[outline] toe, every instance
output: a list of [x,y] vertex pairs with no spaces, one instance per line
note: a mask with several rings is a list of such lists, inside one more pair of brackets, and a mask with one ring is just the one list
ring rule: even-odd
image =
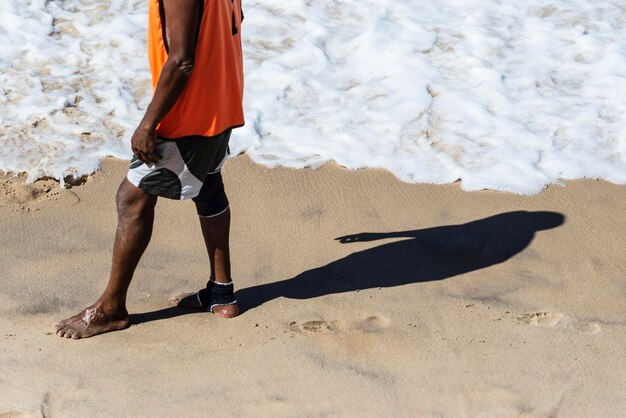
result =
[[60,321],[55,324],[55,328],[58,330],[65,328],[69,325],[75,321],[75,317],[70,317]]
[[186,294],[180,294],[182,295],[177,295],[170,298],[169,301],[170,305],[173,306],[178,306],[183,298],[188,295]]
[[202,308],[198,302],[196,293],[185,293],[172,299],[177,301],[175,306],[189,308]]
[[181,299],[187,295],[188,294],[181,294],[173,296],[169,299],[170,306],[176,306],[180,303]]

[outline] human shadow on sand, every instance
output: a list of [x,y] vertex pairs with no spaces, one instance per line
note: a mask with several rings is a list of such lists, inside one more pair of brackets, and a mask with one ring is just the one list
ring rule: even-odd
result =
[[[467,223],[406,231],[377,233],[366,232],[335,238],[343,244],[390,239],[396,240],[356,252],[323,266],[309,270],[289,279],[250,287],[237,291],[236,295],[242,311],[250,310],[276,298],[307,299],[332,294],[372,288],[397,286],[444,279],[481,269],[506,261],[526,248],[533,239],[536,232],[557,227],[564,223],[566,217],[560,213],[543,211],[532,212],[517,211],[504,213]],[[135,315],[135,323],[177,316],[187,312],[174,308]]]
[[237,297],[243,310],[251,309],[279,297],[295,299],[308,299],[325,295],[381,287],[390,287],[444,279],[481,269],[506,261],[526,248],[533,239],[536,231],[554,228],[564,223],[564,215],[553,212],[535,212],[518,211],[504,213],[467,223],[414,230],[383,233],[361,233],[335,238],[344,244],[390,239],[397,240],[354,253],[321,267],[309,270],[289,279],[242,289],[237,292]]

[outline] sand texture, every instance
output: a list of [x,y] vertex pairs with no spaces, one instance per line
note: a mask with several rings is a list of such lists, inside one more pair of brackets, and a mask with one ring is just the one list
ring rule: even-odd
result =
[[233,210],[232,247],[234,277],[244,314],[233,320],[167,307],[170,296],[202,287],[208,276],[208,262],[192,202],[159,201],[152,241],[131,284],[128,301],[132,326],[126,330],[79,341],[66,340],[53,335],[53,323],[79,311],[98,297],[106,282],[116,221],[114,193],[129,163],[109,158],[84,184],[64,190],[48,179],[26,186],[21,179],[0,178],[0,417],[250,417],[322,417],[621,417],[626,409],[626,187],[592,180],[567,182],[564,186],[552,186],[534,197],[487,191],[464,193],[457,184],[440,186],[404,184],[383,170],[348,171],[330,163],[318,170],[267,169],[252,163],[245,156],[230,160],[223,173]]

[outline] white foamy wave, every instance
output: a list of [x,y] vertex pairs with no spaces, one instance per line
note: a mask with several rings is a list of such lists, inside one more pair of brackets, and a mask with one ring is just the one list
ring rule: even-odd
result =
[[144,107],[150,90],[145,53],[145,35],[146,19],[143,0],[91,1],[3,0],[0,5],[0,104],[2,111],[0,118],[0,168],[6,171],[28,172],[30,181],[42,176],[50,176],[61,180],[68,175],[78,175],[94,171],[103,157],[109,155],[125,158],[130,157],[126,138],[141,114],[140,107]]
[[[461,179],[463,190],[493,189],[531,194],[560,179],[591,177],[626,184],[626,103],[621,97],[626,89],[626,8],[615,1],[530,0],[522,3],[502,0],[445,0],[434,2],[387,0],[244,0],[245,19],[243,29],[246,64],[246,126],[236,132],[231,148],[236,153],[245,152],[258,162],[271,166],[312,167],[332,159],[349,168],[383,167],[408,182],[448,183]],[[4,90],[0,120],[0,169],[29,172],[31,178],[91,172],[105,154],[129,158],[127,141],[150,97],[145,46],[146,0],[97,0],[35,1],[4,0],[0,8],[0,85]]]

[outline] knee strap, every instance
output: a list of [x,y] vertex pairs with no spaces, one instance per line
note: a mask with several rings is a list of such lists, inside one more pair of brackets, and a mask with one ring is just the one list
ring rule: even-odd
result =
[[211,217],[219,215],[227,210],[229,206],[229,203],[225,192],[221,174],[218,170],[217,172],[208,174],[205,179],[202,187],[198,195],[193,200],[196,206],[196,209],[199,216],[207,217]]

